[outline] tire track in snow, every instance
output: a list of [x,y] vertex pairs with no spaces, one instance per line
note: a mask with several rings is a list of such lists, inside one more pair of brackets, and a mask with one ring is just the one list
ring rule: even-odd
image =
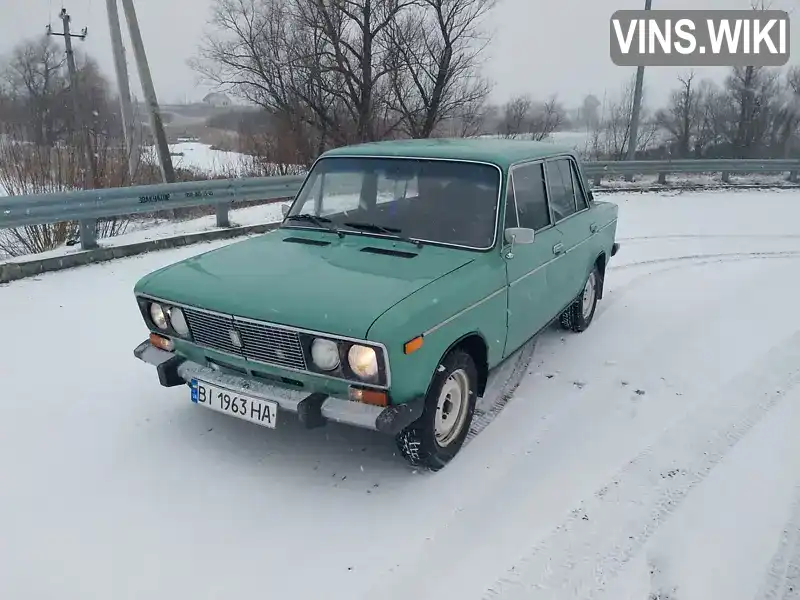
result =
[[534,353],[538,337],[534,338],[517,351],[516,356],[510,357],[509,362],[502,366],[499,372],[487,382],[487,392],[482,406],[477,407],[469,433],[465,441],[465,445],[467,444],[490,424],[512,398],[514,393],[526,374]]
[[757,600],[800,600],[800,485],[796,490],[791,513],[780,539],[778,548],[772,560],[763,586],[757,596]]
[[628,237],[621,237],[616,240],[621,243],[626,242],[641,242],[688,239],[698,240],[713,239],[746,239],[750,240],[759,239],[800,239],[800,234],[667,234],[663,235],[638,236]]
[[536,545],[486,591],[483,597],[516,600],[590,598],[603,589],[677,508],[686,496],[768,412],[782,400],[786,390],[800,383],[800,332],[797,332],[766,354],[757,367],[744,372],[718,392],[712,403],[705,403],[669,428],[661,438],[626,465],[616,477],[583,503],[547,537]]
[[640,274],[635,276],[625,283],[608,291],[602,301],[598,302],[596,318],[603,314],[626,294],[633,289],[644,283],[651,277],[668,273],[678,270],[718,264],[741,262],[752,260],[771,260],[800,258],[800,251],[785,251],[789,253],[779,252],[775,255],[765,256],[761,253],[740,255],[741,254],[720,257],[716,255],[698,255],[694,257],[678,257],[658,259],[624,264],[608,268],[609,272],[619,269],[642,266],[667,265],[665,268]]
[[[475,415],[465,442],[465,446],[489,425],[512,399],[514,393],[527,373],[536,347],[538,336],[517,351],[517,355],[510,358],[493,381],[491,377],[487,385],[488,392],[480,405],[476,408]],[[679,263],[660,270],[639,275],[625,284],[613,290],[599,302],[595,318],[599,318],[606,310],[620,300],[622,296],[633,288],[644,282],[645,278],[678,270],[728,262],[738,262],[748,260],[760,260],[794,258],[800,257],[800,251],[787,251],[783,252],[770,253],[766,256],[762,253],[736,253],[729,255],[699,255],[688,260],[685,256],[674,259],[655,259],[660,262],[675,262]],[[630,263],[617,268],[636,265],[651,265],[651,260],[638,263]]]
[[800,256],[800,250],[789,250],[785,251],[738,252],[735,253],[696,254],[645,260],[619,264],[613,266],[609,266],[609,271],[614,271],[627,269],[637,267],[654,265],[668,263],[693,261],[719,259],[732,261],[754,259],[784,258],[788,258]]

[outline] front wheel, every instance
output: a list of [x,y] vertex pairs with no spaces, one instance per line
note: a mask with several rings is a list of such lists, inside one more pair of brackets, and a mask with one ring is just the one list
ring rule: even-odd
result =
[[562,314],[560,321],[562,328],[577,332],[581,332],[587,329],[591,323],[595,313],[598,296],[598,291],[601,284],[601,277],[596,265],[587,278],[582,292]]
[[444,467],[458,452],[466,439],[473,416],[477,398],[477,370],[471,356],[462,350],[456,349],[448,354],[438,367],[425,400],[425,407],[421,418],[397,435],[397,445],[404,458],[413,466],[417,466],[437,471]]

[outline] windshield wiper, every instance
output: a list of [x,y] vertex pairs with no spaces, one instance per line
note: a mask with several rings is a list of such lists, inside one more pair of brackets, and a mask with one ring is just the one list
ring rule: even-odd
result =
[[301,214],[287,215],[286,220],[293,220],[310,222],[318,227],[326,229],[335,233],[340,237],[344,237],[344,234],[337,228],[333,225],[331,219],[323,216],[319,216],[307,213],[299,213]]
[[415,245],[421,248],[423,245],[421,241],[412,239],[401,235],[402,230],[397,228],[382,226],[373,223],[353,222],[345,222],[343,225],[364,231],[368,231],[376,233],[381,233],[389,235],[396,239],[398,239]]

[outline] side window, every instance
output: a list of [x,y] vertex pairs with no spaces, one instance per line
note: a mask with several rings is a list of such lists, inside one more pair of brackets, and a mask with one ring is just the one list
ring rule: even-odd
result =
[[545,183],[542,164],[538,163],[516,167],[512,172],[512,176],[519,220],[519,226],[536,230],[542,229],[550,224],[550,216],[548,207]]
[[571,161],[570,164],[570,168],[572,175],[573,184],[575,191],[577,206],[577,210],[580,211],[587,209],[588,205],[583,189],[580,184],[580,177],[576,167]]
[[512,178],[509,178],[508,182],[506,200],[505,222],[504,229],[518,227],[518,221],[515,200],[514,186]]
[[576,212],[576,201],[570,162],[565,158],[546,162],[548,184],[551,204],[556,222],[568,217]]
[[414,197],[418,195],[418,185],[416,176],[404,179],[388,179],[385,174],[380,173],[377,178],[377,192],[376,203],[381,204],[401,200],[410,197]]
[[[310,184],[309,192],[303,206],[298,212],[306,212],[323,216],[333,214],[351,211],[358,209],[360,202],[360,196],[364,177],[362,173],[354,172],[334,172],[319,174]],[[319,205],[319,212],[316,210]]]

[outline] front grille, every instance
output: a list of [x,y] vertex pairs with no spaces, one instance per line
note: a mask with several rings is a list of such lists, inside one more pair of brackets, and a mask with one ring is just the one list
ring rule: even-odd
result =
[[183,310],[190,328],[193,340],[198,345],[242,356],[242,349],[236,347],[232,342],[230,332],[234,327],[233,318],[186,308]]
[[[195,309],[185,308],[184,312],[195,343],[204,347],[225,352],[272,365],[302,370],[307,368],[298,333],[293,331],[265,324],[242,320],[233,317],[207,313]],[[238,332],[242,343],[242,348],[235,346],[231,337],[231,330]]]

